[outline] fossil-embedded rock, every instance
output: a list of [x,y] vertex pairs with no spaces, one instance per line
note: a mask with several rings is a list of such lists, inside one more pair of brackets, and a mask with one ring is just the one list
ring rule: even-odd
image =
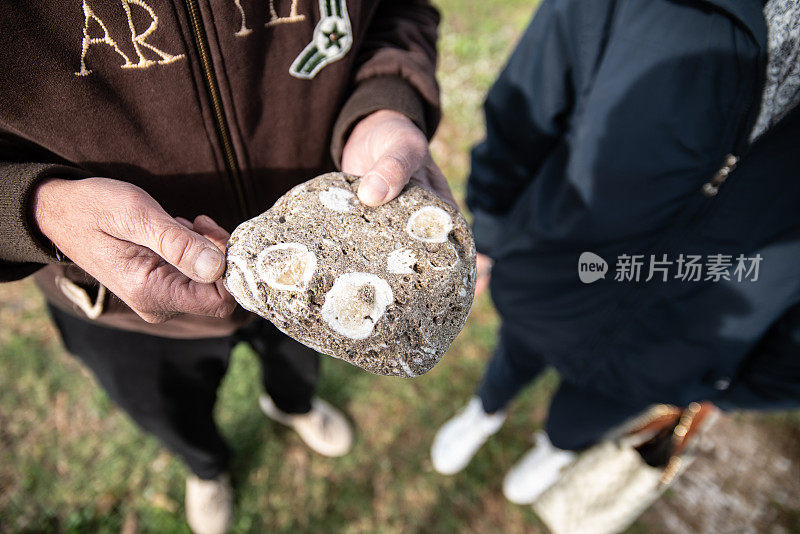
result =
[[244,223],[235,230],[228,245],[225,285],[242,306],[268,319],[289,336],[323,353],[335,356],[379,375],[417,376],[431,369],[440,359],[464,325],[472,303],[475,279],[475,248],[470,230],[461,214],[428,191],[415,186],[407,187],[398,198],[376,209],[359,203],[356,194],[359,178],[331,172],[293,188],[265,213]]

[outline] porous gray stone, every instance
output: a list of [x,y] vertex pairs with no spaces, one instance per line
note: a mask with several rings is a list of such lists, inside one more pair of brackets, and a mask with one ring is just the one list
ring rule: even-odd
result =
[[411,377],[425,373],[439,361],[465,323],[472,304],[475,280],[475,247],[471,232],[462,215],[434,194],[416,186],[408,186],[399,197],[376,209],[360,203],[356,195],[360,177],[330,172],[291,189],[266,212],[238,226],[228,242],[225,286],[242,306],[273,322],[282,332],[324,354],[335,356],[377,374]]

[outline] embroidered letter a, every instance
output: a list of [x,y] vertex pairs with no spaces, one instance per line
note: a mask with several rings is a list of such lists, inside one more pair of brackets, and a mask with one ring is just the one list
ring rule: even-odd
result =
[[[86,55],[93,44],[104,44],[108,46],[124,60],[120,68],[147,68],[156,64],[168,64],[184,57],[184,54],[174,55],[165,52],[145,41],[158,28],[158,18],[152,8],[142,0],[119,0],[126,14],[131,36],[131,43],[136,53],[138,61],[134,63],[122,50],[116,41],[112,38],[106,25],[88,4],[87,0],[83,0],[84,23],[80,66],[80,70],[74,74],[78,76],[87,76],[93,71],[86,66]],[[131,8],[132,4],[144,9],[150,19],[150,25],[142,32],[138,34],[134,24]],[[90,32],[90,26],[94,22],[102,31],[102,37],[91,37]],[[149,59],[145,54],[144,49],[155,55],[160,59]]]

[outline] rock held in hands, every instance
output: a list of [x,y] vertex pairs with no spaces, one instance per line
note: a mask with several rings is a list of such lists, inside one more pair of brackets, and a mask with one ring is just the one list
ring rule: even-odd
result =
[[226,287],[243,307],[273,322],[281,331],[317,351],[340,358],[379,375],[417,376],[430,370],[440,359],[465,324],[472,304],[475,280],[475,248],[471,232],[462,215],[434,194],[416,186],[408,186],[397,199],[377,208],[360,203],[356,194],[360,177],[330,172],[291,189],[266,212],[240,225],[231,236],[227,251]]

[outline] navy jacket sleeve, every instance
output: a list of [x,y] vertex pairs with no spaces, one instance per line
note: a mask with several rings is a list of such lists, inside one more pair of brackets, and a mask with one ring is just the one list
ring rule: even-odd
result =
[[490,91],[484,106],[486,121],[486,138],[473,149],[471,172],[468,183],[467,203],[474,216],[474,232],[478,251],[490,255],[492,246],[502,233],[502,219],[509,211],[523,189],[530,183],[538,168],[564,132],[567,120],[572,107],[571,54],[566,25],[556,8],[557,1],[545,0],[521,39],[504,70]]

